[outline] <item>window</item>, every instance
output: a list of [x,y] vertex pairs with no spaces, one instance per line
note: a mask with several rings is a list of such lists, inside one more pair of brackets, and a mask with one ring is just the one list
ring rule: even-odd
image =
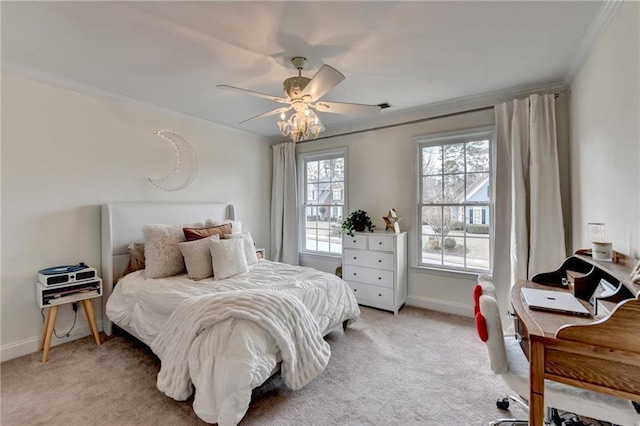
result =
[[426,137],[418,140],[419,158],[419,195],[418,199],[419,237],[419,266],[469,271],[486,271],[490,269],[493,232],[491,221],[492,199],[492,130],[484,128],[462,133]]
[[303,252],[338,255],[342,253],[341,223],[344,215],[346,192],[345,193],[346,150],[327,151],[319,153],[301,154],[298,158],[298,165],[300,173],[301,193],[306,194],[302,201],[301,210],[301,247]]
[[308,190],[307,195],[307,200],[312,201],[317,201],[317,196],[314,187],[312,187]]
[[470,211],[469,223],[472,224],[486,224],[485,219],[486,221],[485,208],[482,207],[478,208],[473,208],[473,207],[469,209]]

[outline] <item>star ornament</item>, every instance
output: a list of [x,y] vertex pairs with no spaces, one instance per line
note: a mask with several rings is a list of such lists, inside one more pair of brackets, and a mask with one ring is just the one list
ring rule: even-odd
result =
[[390,209],[388,215],[383,217],[385,224],[385,232],[399,233],[400,231],[398,221],[401,219],[397,215],[396,211],[394,209]]

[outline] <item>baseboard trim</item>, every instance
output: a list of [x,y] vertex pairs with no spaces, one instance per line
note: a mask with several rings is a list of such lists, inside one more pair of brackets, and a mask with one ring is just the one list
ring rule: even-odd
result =
[[[0,362],[2,362],[22,356],[37,352],[40,344],[41,336],[35,337],[4,345],[0,348]],[[70,336],[60,339],[54,336],[52,337],[51,347],[64,343],[79,339],[91,335],[90,327],[87,325],[75,327]],[[103,331],[102,322],[101,320],[97,322],[98,330]]]
[[408,296],[406,303],[407,305],[441,312],[473,318],[473,307],[469,305],[465,305],[448,301],[436,299],[427,298],[420,296]]

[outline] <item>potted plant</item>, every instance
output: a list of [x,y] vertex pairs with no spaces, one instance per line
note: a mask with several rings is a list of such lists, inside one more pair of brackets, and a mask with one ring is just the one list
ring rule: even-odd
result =
[[346,232],[348,235],[353,236],[354,231],[358,232],[362,232],[366,229],[373,233],[375,226],[372,222],[370,218],[365,211],[361,210],[356,210],[348,215],[342,223],[342,230]]

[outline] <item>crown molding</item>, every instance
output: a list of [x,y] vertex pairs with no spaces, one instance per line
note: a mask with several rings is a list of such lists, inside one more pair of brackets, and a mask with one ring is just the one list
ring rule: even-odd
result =
[[99,88],[44,72],[10,62],[2,61],[0,68],[1,73],[7,73],[48,84],[65,89],[92,96],[103,99],[107,99],[131,105],[158,113],[166,115],[172,118],[185,120],[200,124],[209,127],[217,128],[236,133],[254,136],[265,137],[224,125],[207,119],[160,106],[128,96]]
[[624,0],[605,0],[582,39],[571,61],[563,80],[566,85],[571,85],[590,54],[615,15]]
[[462,98],[455,99],[402,110],[382,112],[380,116],[374,119],[360,119],[339,124],[324,132],[321,137],[333,137],[356,131],[368,130],[374,130],[379,127],[397,124],[449,114],[459,113],[490,106],[535,93],[565,93],[568,89],[566,84],[560,81],[543,84],[514,87]]
[[[322,137],[334,137],[346,133],[401,123],[406,121],[419,120],[446,114],[461,113],[474,109],[493,105],[533,93],[563,92],[567,90],[566,84],[562,81],[543,84],[514,87],[481,94],[394,111],[385,111],[378,117],[374,119],[356,119],[336,125],[322,133]],[[276,143],[289,140],[280,136],[272,137],[263,136],[241,130],[202,118],[163,107],[134,98],[98,88],[9,62],[1,62],[0,72],[12,74],[66,89],[104,99],[108,99],[132,105],[169,116],[173,118],[188,120],[205,126],[219,128],[236,133],[261,137],[272,143]]]

